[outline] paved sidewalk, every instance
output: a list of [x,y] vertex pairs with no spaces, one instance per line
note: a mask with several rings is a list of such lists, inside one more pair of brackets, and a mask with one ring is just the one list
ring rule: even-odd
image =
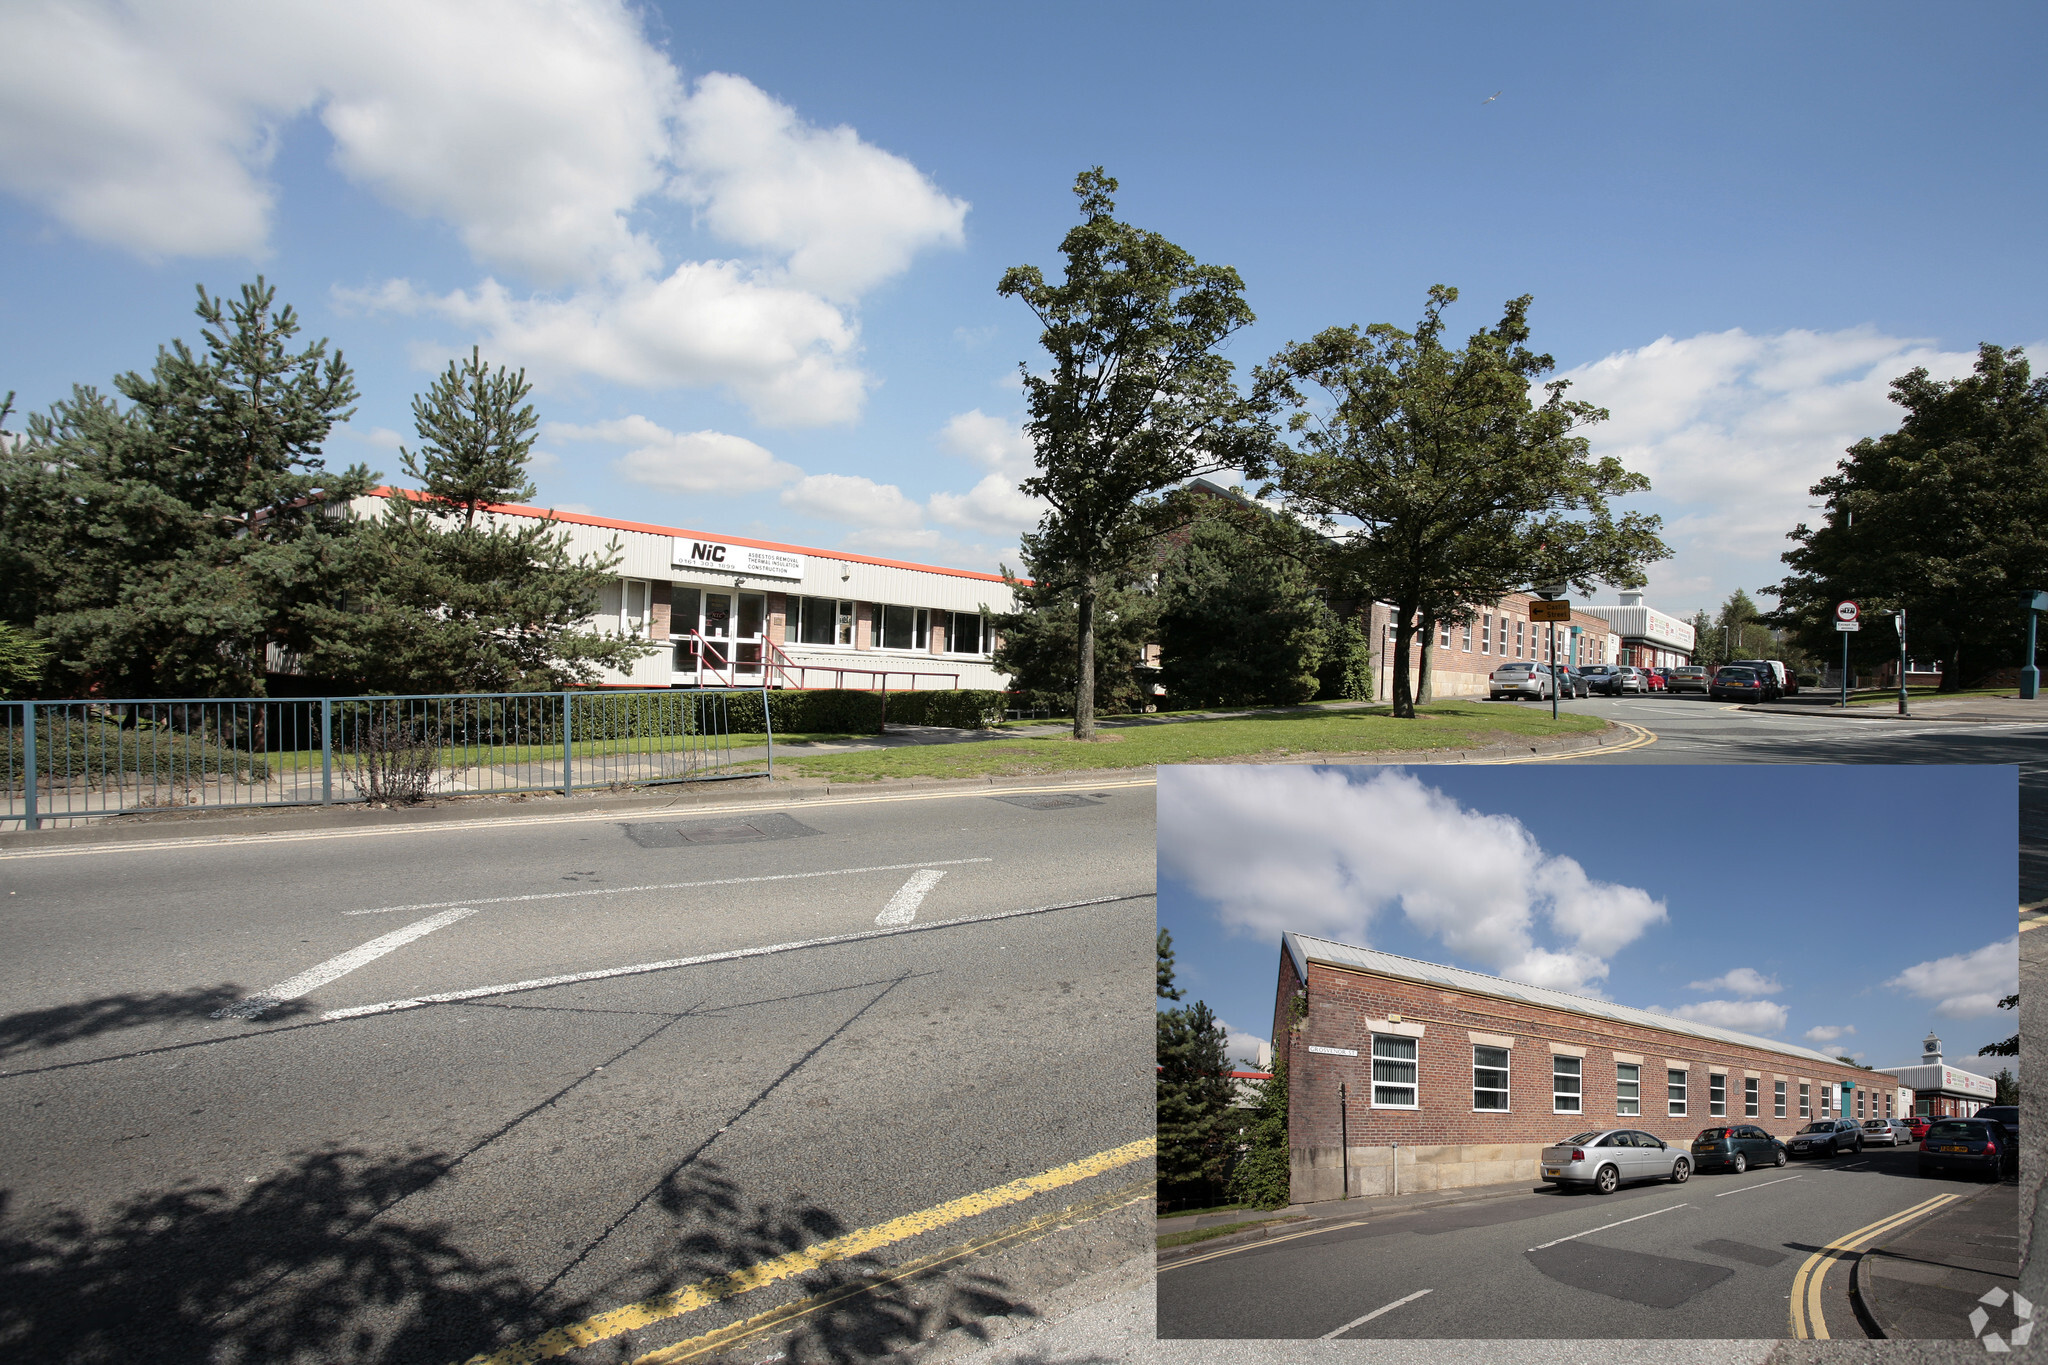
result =
[[1982,1303],[1985,1294],[2000,1291],[2009,1297],[2019,1286],[2018,1186],[2004,1181],[1974,1192],[1930,1217],[1907,1225],[1899,1234],[1865,1251],[1855,1265],[1852,1288],[1887,1339],[1970,1339],[1973,1335],[1972,1311],[1985,1309],[1984,1333],[1996,1332],[2009,1343],[2014,1327],[2026,1321],[2016,1314],[2017,1303],[1993,1293],[1994,1303]]

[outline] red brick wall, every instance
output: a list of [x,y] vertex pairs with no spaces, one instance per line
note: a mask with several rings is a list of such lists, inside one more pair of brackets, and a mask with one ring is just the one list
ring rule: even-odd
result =
[[[1727,1076],[1724,1122],[1752,1122],[1780,1136],[1804,1126],[1797,1107],[1800,1076],[1816,1089],[1829,1082],[1854,1081],[1859,1088],[1893,1084],[1890,1078],[1842,1065],[1811,1062],[1759,1049],[1745,1049],[1704,1038],[1310,963],[1305,1027],[1290,1038],[1287,1002],[1298,985],[1291,956],[1283,948],[1275,1017],[1275,1044],[1290,1066],[1290,1142],[1295,1147],[1335,1148],[1339,1143],[1338,1083],[1350,1086],[1349,1146],[1548,1143],[1583,1129],[1620,1125],[1648,1131],[1669,1142],[1683,1141],[1718,1119],[1709,1114],[1709,1073]],[[1426,1028],[1418,1047],[1419,1109],[1376,1109],[1371,1106],[1370,1020],[1394,1014]],[[1467,1031],[1512,1036],[1509,1113],[1472,1112],[1472,1044]],[[1584,1047],[1581,1112],[1577,1115],[1552,1112],[1551,1042]],[[1615,1052],[1642,1054],[1641,1114],[1617,1116]],[[1667,1114],[1666,1058],[1690,1062],[1686,1116]],[[1757,1116],[1744,1114],[1744,1071],[1760,1071]],[[1773,1084],[1779,1074],[1787,1079],[1787,1117],[1775,1118]],[[1357,1058],[1308,1053],[1309,1044],[1357,1049]]]

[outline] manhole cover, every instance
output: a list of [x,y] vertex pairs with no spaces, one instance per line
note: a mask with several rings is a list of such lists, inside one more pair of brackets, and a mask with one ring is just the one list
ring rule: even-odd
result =
[[644,848],[680,847],[698,845],[762,842],[817,835],[822,832],[805,825],[782,813],[768,813],[755,815],[624,825],[620,827],[629,840]]
[[1098,800],[1090,797],[1067,794],[1047,793],[1043,794],[1022,794],[997,796],[990,799],[1032,810],[1049,810],[1100,805]]

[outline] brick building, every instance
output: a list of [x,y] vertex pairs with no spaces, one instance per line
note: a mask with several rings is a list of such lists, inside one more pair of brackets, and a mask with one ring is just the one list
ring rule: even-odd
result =
[[[1554,628],[1556,661],[1574,667],[1619,662],[1622,640],[1605,619],[1574,606],[1570,621],[1553,626],[1529,620],[1529,604],[1537,599],[1530,593],[1516,593],[1473,609],[1469,623],[1440,625],[1429,642],[1432,698],[1488,696],[1490,674],[1503,663],[1518,659],[1548,660],[1552,642],[1549,634]],[[1376,700],[1391,700],[1396,609],[1382,602],[1370,604],[1370,637],[1373,641]],[[1419,633],[1410,644],[1410,686],[1418,686],[1424,643]]]
[[[1416,1191],[1537,1178],[1540,1148],[1585,1130],[1624,1125],[1681,1143],[1715,1120],[1752,1122],[1781,1137],[1818,1118],[1901,1116],[1910,1098],[1895,1082],[1810,1049],[1605,1001],[1290,932],[1282,935],[1274,1028],[1275,1050],[1288,1066],[1293,1201],[1340,1197],[1347,1183],[1353,1195]],[[1349,1094],[1340,1114],[1339,1085]]]

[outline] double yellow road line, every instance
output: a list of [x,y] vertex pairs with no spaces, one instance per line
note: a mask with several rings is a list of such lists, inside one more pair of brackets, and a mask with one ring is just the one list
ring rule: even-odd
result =
[[1804,1262],[1795,1276],[1790,1297],[1792,1334],[1797,1339],[1830,1339],[1822,1310],[1822,1287],[1828,1271],[1836,1261],[1863,1248],[1878,1238],[1959,1198],[1956,1194],[1942,1194],[1840,1237],[1813,1254]]

